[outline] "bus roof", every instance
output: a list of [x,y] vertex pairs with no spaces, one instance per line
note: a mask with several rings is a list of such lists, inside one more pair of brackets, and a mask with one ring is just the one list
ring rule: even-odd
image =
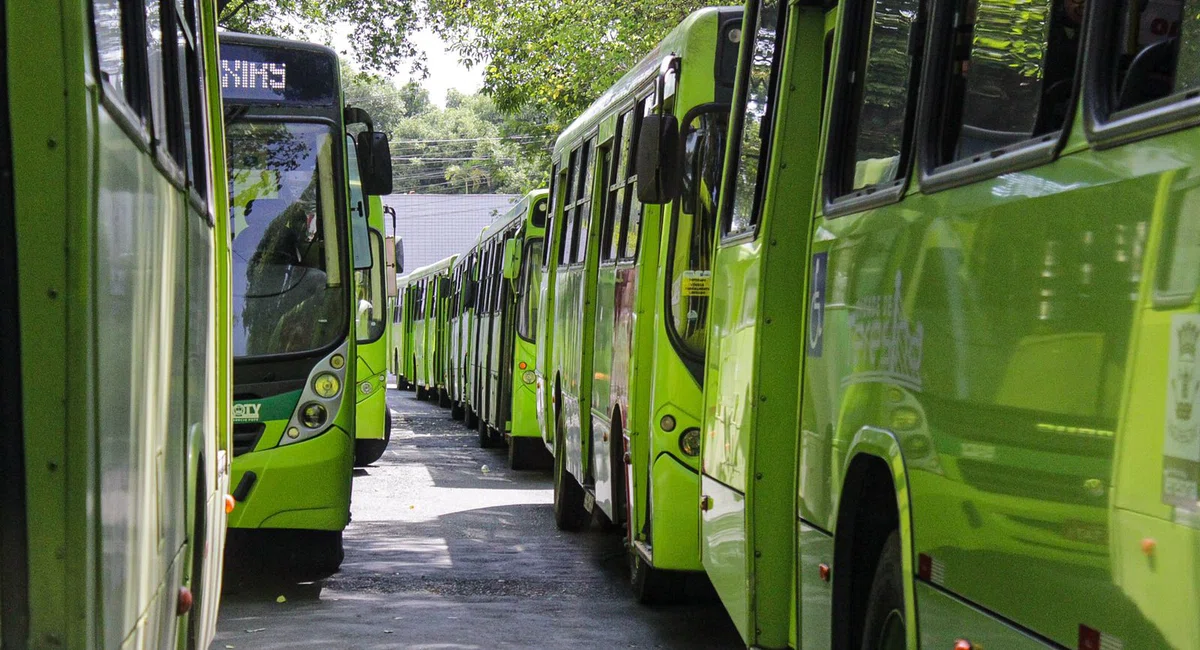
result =
[[481,232],[479,240],[475,245],[487,240],[508,229],[510,225],[526,218],[531,208],[537,200],[548,196],[548,189],[542,188],[528,193],[502,216],[484,228]]
[[402,277],[400,281],[410,283],[447,270],[451,268],[459,256],[458,254],[454,254],[431,264],[421,267]]

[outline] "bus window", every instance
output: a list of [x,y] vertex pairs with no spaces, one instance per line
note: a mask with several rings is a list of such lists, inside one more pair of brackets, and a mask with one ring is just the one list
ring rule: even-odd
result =
[[630,192],[630,156],[632,137],[633,115],[632,111],[626,111],[619,116],[617,130],[618,143],[617,148],[618,153],[613,172],[614,177],[608,211],[611,215],[611,231],[608,238],[609,250],[609,259],[621,256],[628,217],[628,202],[627,197]]
[[[636,259],[640,237],[640,226],[642,219],[642,205],[637,196],[636,187],[626,189],[628,205],[626,209],[624,236],[623,259]],[[631,148],[630,152],[636,152],[636,139],[641,123],[640,116],[647,114],[652,111],[651,104],[653,95],[644,98],[640,101],[637,112],[635,122],[632,126]],[[626,169],[630,176],[635,176],[635,169]],[[631,155],[628,164],[633,167],[634,162]],[[626,184],[632,183],[632,178]]]
[[730,175],[732,198],[729,202],[729,213],[725,218],[724,231],[729,235],[737,235],[754,229],[757,223],[756,194],[761,167],[767,159],[764,149],[769,142],[770,119],[768,118],[775,63],[778,56],[778,27],[779,9],[776,0],[766,0],[759,6],[750,67],[745,80],[746,104],[738,138],[738,159],[735,173]]
[[[671,226],[667,265],[669,326],[672,331],[672,339],[684,354],[696,359],[704,357],[712,251],[718,201],[718,189],[721,176],[727,129],[727,113],[717,112],[700,113],[690,124],[682,125],[685,136],[685,156],[683,168],[683,196],[677,203]],[[698,365],[693,371],[702,370]]]
[[911,123],[910,88],[914,87],[916,66],[909,50],[909,42],[919,10],[919,0],[880,0],[861,23],[859,60],[852,63],[854,68],[845,71],[838,83],[844,85],[842,92],[848,93],[860,91],[852,85],[854,79],[861,79],[861,97],[851,109],[848,126],[844,133],[847,155],[837,171],[841,173],[838,190],[853,191],[879,185],[887,185],[903,179],[902,157],[906,152],[907,134]]
[[[599,237],[600,260],[605,261],[615,258],[618,249],[620,232],[615,223],[619,215],[617,198],[623,181],[619,168],[620,156],[614,161],[610,147],[605,149],[602,167],[603,176],[603,204],[601,232]],[[620,115],[615,133],[617,151],[621,152],[623,132],[621,122],[625,117]]]
[[535,340],[537,328],[539,299],[537,292],[541,282],[541,270],[531,261],[540,257],[543,249],[543,238],[537,237],[526,241],[517,299],[516,328],[518,335],[524,339],[531,342]]
[[1107,79],[1109,104],[1116,111],[1129,109],[1200,87],[1200,20],[1195,19],[1194,3],[1177,0],[1165,0],[1153,2],[1119,2],[1113,18],[1108,20],[1109,37],[1096,40],[1109,50],[1103,53],[1109,62],[1104,69],[1115,72]]
[[579,156],[579,149],[571,151],[565,190],[566,195],[563,203],[562,222],[558,245],[558,265],[562,266],[570,263],[570,256],[568,249],[572,240],[573,224],[575,213],[575,202],[577,195],[575,188],[579,170],[578,160]]
[[[548,215],[545,230],[547,237],[554,238],[555,228],[557,222],[554,215],[556,210],[560,204],[560,200],[556,193],[561,185],[559,165],[555,164],[552,168],[550,176],[551,182],[549,189],[548,199],[546,205]],[[548,269],[551,245],[544,245],[541,250],[542,270]]]
[[378,339],[383,333],[385,328],[384,313],[384,286],[383,243],[382,235],[377,230],[370,230],[371,251],[376,262],[369,268],[354,271],[357,302],[356,311],[356,335],[359,343],[369,343]]
[[1069,110],[1081,34],[1082,5],[1074,0],[1032,0],[1018,8],[996,0],[962,0],[955,13],[959,24],[942,26],[954,35],[948,59],[949,79],[945,113],[938,136],[939,163],[967,159],[1062,129]]
[[576,193],[577,201],[574,217],[574,227],[571,240],[571,248],[570,263],[582,262],[586,253],[587,243],[586,239],[590,221],[591,199],[595,166],[593,162],[595,143],[594,138],[588,140],[581,154],[578,180],[579,186]]

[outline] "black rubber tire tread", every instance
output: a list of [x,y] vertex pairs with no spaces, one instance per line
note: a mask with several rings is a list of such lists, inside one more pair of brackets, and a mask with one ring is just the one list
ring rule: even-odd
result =
[[478,440],[480,448],[491,448],[495,446],[494,443],[490,428],[485,421],[479,419],[476,429],[478,434]]
[[517,471],[532,470],[548,470],[553,468],[553,457],[546,448],[545,444],[541,438],[527,437],[510,437],[508,449],[509,468]]
[[418,385],[416,388],[416,397],[418,400],[422,400],[426,399],[426,392],[424,388]]
[[585,494],[581,484],[565,469],[565,446],[563,442],[563,428],[559,422],[556,438],[556,450],[554,461],[554,493],[553,508],[556,527],[564,531],[580,531],[590,522],[591,516],[584,506]]
[[443,388],[438,388],[438,405],[443,408],[449,408],[452,404],[448,392]]
[[639,603],[649,605],[662,605],[673,604],[683,601],[686,584],[686,575],[675,572],[658,569],[647,563],[635,549],[630,549],[630,584],[635,598]]
[[336,573],[344,559],[344,552],[342,531],[298,531],[292,559],[292,577],[299,582],[306,582],[324,579]]
[[463,420],[465,416],[465,405],[461,402],[456,402],[451,407],[451,415],[452,419],[459,421]]
[[904,621],[905,609],[901,551],[898,531],[892,531],[882,549],[869,596],[862,631],[862,650],[879,650],[885,622],[893,611],[898,611]]
[[464,425],[470,429],[476,429],[479,422],[478,417],[472,407],[468,405],[466,408],[466,412],[464,418]]
[[389,407],[387,412],[385,428],[385,437],[381,440],[372,439],[356,440],[355,447],[355,454],[354,467],[365,467],[379,460],[385,452],[390,441],[391,433],[391,416]]

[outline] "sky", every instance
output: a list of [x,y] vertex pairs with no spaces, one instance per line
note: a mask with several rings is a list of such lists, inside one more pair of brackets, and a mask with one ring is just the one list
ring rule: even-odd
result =
[[[417,81],[429,91],[431,100],[440,107],[444,107],[447,90],[453,88],[468,94],[478,91],[482,85],[482,65],[470,70],[460,63],[458,55],[450,51],[447,43],[431,30],[427,28],[413,34],[412,39],[418,50],[425,53],[429,76],[423,79],[405,69],[390,80],[397,88],[411,80]],[[348,40],[353,28],[348,24],[334,31],[332,46],[340,52],[349,54],[350,49]]]

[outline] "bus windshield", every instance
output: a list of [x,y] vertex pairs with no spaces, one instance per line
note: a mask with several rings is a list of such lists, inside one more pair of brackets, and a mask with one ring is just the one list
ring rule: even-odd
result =
[[316,123],[234,122],[227,126],[231,215],[233,234],[233,339],[235,356],[253,356],[321,350],[343,336],[348,325],[345,291],[340,276],[336,199],[332,153],[334,141],[331,126]]

